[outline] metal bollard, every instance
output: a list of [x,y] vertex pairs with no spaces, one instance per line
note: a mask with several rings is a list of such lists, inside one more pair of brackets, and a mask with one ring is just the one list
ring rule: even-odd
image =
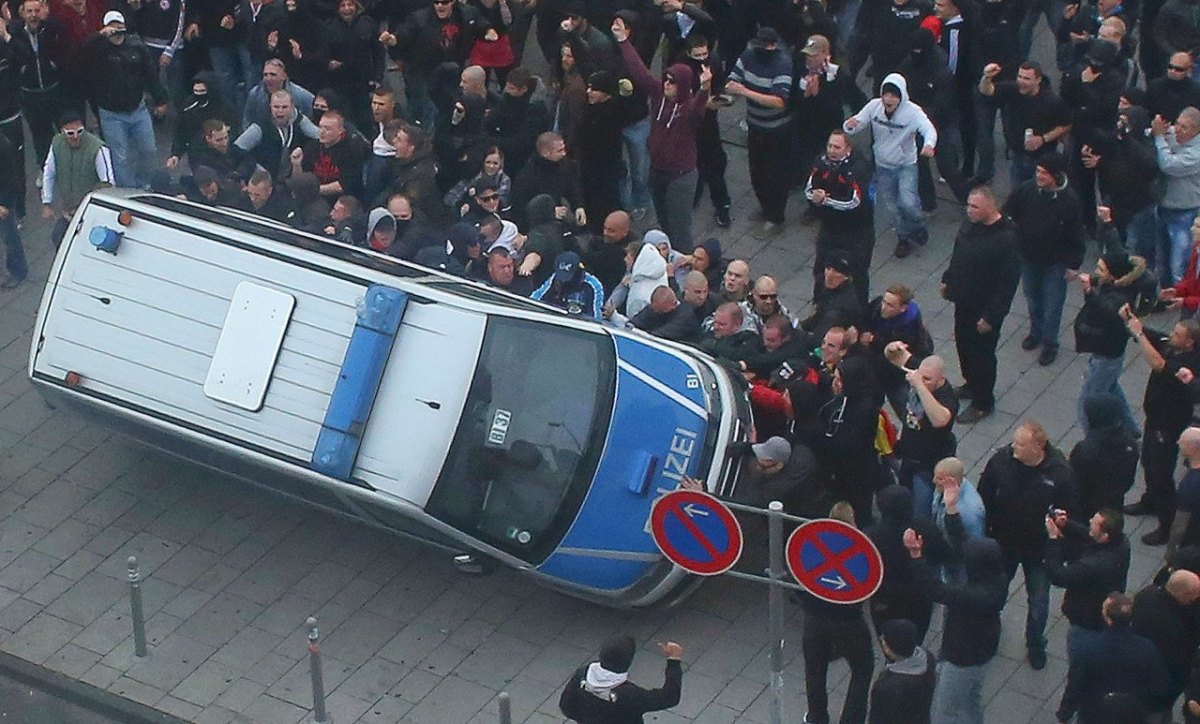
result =
[[771,672],[770,683],[772,697],[768,706],[771,724],[780,724],[784,721],[783,712],[784,626],[783,601],[784,591],[783,586],[775,584],[784,578],[784,560],[783,521],[781,515],[784,507],[780,501],[771,501],[768,507],[769,575],[773,584],[768,586],[769,607],[770,665]]
[[140,587],[140,574],[136,556],[129,556],[127,560],[128,570],[128,580],[130,585],[131,607],[131,612],[136,658],[143,658],[147,657],[147,646],[142,595]]
[[310,660],[310,669],[313,698],[313,708],[314,720],[320,724],[328,721],[325,705],[325,697],[320,659],[319,632],[317,625],[317,620],[315,616],[310,616],[305,623],[310,630],[308,635]]
[[512,724],[511,706],[510,695],[506,692],[499,693],[499,714],[500,724]]

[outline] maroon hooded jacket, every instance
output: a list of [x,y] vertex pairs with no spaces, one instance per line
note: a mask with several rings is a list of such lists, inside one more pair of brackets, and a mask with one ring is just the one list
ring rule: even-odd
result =
[[655,78],[642,61],[632,44],[627,41],[619,45],[634,87],[649,98],[651,127],[649,146],[651,170],[679,177],[697,169],[697,130],[704,115],[709,91],[702,89],[694,97],[691,90],[698,85],[691,67],[680,62],[668,67],[667,73],[676,79],[677,94],[674,101],[665,98],[661,79]]

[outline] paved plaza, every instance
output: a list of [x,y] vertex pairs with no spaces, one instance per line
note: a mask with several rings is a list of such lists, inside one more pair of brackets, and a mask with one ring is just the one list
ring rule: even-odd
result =
[[[556,701],[564,681],[611,633],[631,632],[642,645],[631,674],[636,681],[658,685],[663,664],[654,642],[675,639],[685,646],[683,700],[674,710],[646,717],[656,722],[767,722],[770,701],[766,587],[727,579],[712,580],[676,609],[627,612],[607,610],[541,589],[508,570],[471,578],[456,573],[447,554],[263,493],[215,473],[158,455],[66,410],[51,410],[28,381],[26,369],[33,320],[53,256],[32,192],[25,239],[33,271],[28,284],[0,296],[0,650],[190,722],[280,724],[312,719],[305,617],[319,617],[329,712],[334,723],[415,722],[439,724],[498,721],[498,693],[511,694],[514,722],[561,723]],[[1020,293],[1003,328],[996,413],[972,427],[958,426],[959,452],[974,478],[993,449],[1008,442],[1019,420],[1038,419],[1065,452],[1081,437],[1074,409],[1087,359],[1071,351],[1069,327],[1082,295],[1077,286],[1070,291],[1063,351],[1054,365],[1044,368],[1018,346],[1027,329]],[[799,225],[800,196],[793,194],[786,234],[766,244],[749,236],[753,203],[735,114],[727,114],[735,220],[732,230],[718,234],[706,199],[696,213],[698,238],[719,236],[731,257],[747,258],[755,273],[778,277],[784,302],[794,314],[807,308],[815,228]],[[1025,595],[1018,575],[1006,610],[1000,655],[992,664],[986,687],[989,723],[1053,722],[1065,677],[1065,621],[1058,613],[1062,591],[1053,594],[1049,665],[1037,673],[1024,662]],[[930,218],[931,243],[903,261],[890,256],[895,235],[881,228],[871,277],[876,290],[896,282],[911,285],[954,382],[959,382],[951,337],[952,311],[936,292],[962,213],[941,185],[942,204]],[[799,722],[804,713],[799,608],[788,604],[785,721]],[[140,559],[151,649],[148,660],[134,658],[125,565],[130,554]],[[1141,517],[1128,522],[1134,550],[1129,589],[1141,588],[1160,564],[1163,548],[1148,548],[1136,540],[1153,522]],[[1149,369],[1131,350],[1122,382],[1131,401],[1140,401]],[[831,675],[835,716],[849,671],[839,663]],[[927,644],[939,648],[939,616]],[[1161,314],[1148,323],[1161,328],[1174,319]]]

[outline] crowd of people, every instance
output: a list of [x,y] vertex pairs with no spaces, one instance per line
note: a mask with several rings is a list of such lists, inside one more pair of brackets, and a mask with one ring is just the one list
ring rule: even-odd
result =
[[[1044,668],[1050,586],[1066,588],[1070,668],[1059,720],[1132,721],[1130,712],[1166,719],[1186,688],[1185,719],[1200,722],[1200,672],[1191,661],[1199,640],[1200,428],[1191,426],[1200,385],[1200,223],[1200,16],[1193,0],[1068,4],[1021,0],[671,0],[432,0],[6,0],[0,4],[0,234],[6,247],[4,290],[19,286],[29,274],[21,234],[32,184],[57,246],[82,198],[101,186],[139,187],[245,212],[552,304],[572,315],[697,346],[746,379],[757,425],[750,472],[738,495],[753,504],[778,499],[799,516],[838,515],[865,528],[885,556],[885,581],[866,607],[888,663],[872,688],[874,645],[864,610],[806,599],[805,658],[810,724],[830,722],[824,674],[832,657],[849,658],[852,674],[843,721],[982,721],[982,680],[996,651],[1007,588],[1021,568],[1029,600],[1025,636],[1029,665]],[[1019,287],[1028,305],[1029,328],[1020,345],[1045,367],[1057,362],[1065,298],[1075,282],[1085,301],[1071,327],[1076,352],[1090,356],[1077,412],[1085,437],[1067,456],[1036,421],[1024,422],[972,485],[957,453],[956,426],[976,424],[996,408],[997,344]],[[693,220],[703,203],[719,229],[733,224],[720,117],[735,102],[743,106],[755,239],[784,235],[793,190],[800,198],[791,227],[814,227],[812,307],[805,316],[784,308],[778,280],[725,253],[718,238],[694,239]],[[901,260],[927,244],[940,181],[966,210],[939,291],[954,306],[954,341],[964,384],[952,384],[910,287],[870,282],[879,203]],[[624,678],[631,652],[624,641],[579,676],[569,707],[598,722]],[[1124,515],[1154,515],[1159,525],[1142,542],[1167,549],[1162,579],[1130,598],[1123,594],[1130,558]],[[1150,371],[1139,425],[1119,381],[1130,339]],[[1030,59],[1033,31],[1044,15],[1055,41],[1053,69]],[[935,602],[947,610],[940,662],[923,645]],[[1180,321],[1162,334],[1143,326],[1143,315],[1180,309]],[[998,158],[1008,161],[1006,198],[992,188]],[[633,698],[659,704],[678,696],[679,666],[667,664],[674,695]],[[1146,489],[1141,500],[1124,505],[1140,462]],[[1098,257],[1093,271],[1082,271],[1089,243]],[[26,179],[27,152],[41,171]],[[1187,474],[1174,480],[1181,452]]]

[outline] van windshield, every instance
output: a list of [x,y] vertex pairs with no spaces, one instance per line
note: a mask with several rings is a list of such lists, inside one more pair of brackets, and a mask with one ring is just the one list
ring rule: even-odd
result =
[[552,325],[494,316],[489,321],[468,397],[445,464],[425,509],[428,513],[478,539],[536,565],[549,555],[569,529],[594,477],[611,418],[617,373],[614,344],[608,336]]

